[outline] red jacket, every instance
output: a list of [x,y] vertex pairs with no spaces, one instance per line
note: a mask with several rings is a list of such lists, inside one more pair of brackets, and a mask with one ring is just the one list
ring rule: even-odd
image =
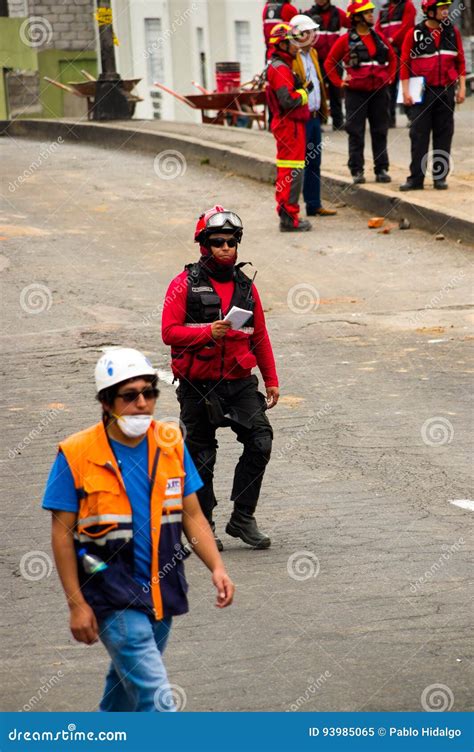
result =
[[[460,33],[457,28],[451,25],[441,25],[439,33],[433,35],[433,30],[428,27],[424,21],[408,33],[403,43],[401,57],[400,76],[402,80],[412,77],[424,76],[427,87],[443,87],[453,84],[458,78],[466,74],[464,53]],[[417,40],[415,44],[415,32]]]
[[400,1],[402,2],[387,2],[381,9],[375,27],[376,32],[383,35],[397,50],[401,50],[402,44],[406,35],[415,26],[416,9],[411,0]]
[[296,90],[302,87],[303,82],[299,81],[292,68],[293,58],[288,54],[279,51],[274,53],[268,66],[266,75],[267,79],[266,94],[269,107],[272,113],[272,124],[276,127],[281,120],[287,121],[292,120],[305,121],[309,119],[309,109],[307,104],[303,104],[302,95]]
[[[350,38],[355,32],[351,30],[337,41],[332,48],[325,63],[325,68],[328,76],[334,85],[342,87],[343,81],[337,71],[337,64],[342,61],[345,67],[348,78],[348,88],[354,90],[369,91],[375,91],[391,83],[396,72],[397,64],[397,58],[391,45],[386,39],[372,31],[370,34],[359,37],[360,41],[358,45],[361,58],[368,58],[358,65],[350,64]],[[386,61],[382,63],[377,60],[377,45],[380,51],[386,50],[385,55]]]
[[[266,327],[263,309],[256,287],[252,284],[252,292],[255,302],[253,317],[254,321],[253,331],[250,335],[244,332],[231,330],[219,341],[214,340],[211,334],[211,324],[200,326],[185,326],[188,278],[186,269],[171,282],[165,298],[162,317],[162,341],[173,348],[191,348],[198,354],[206,352],[205,359],[194,358],[187,379],[200,381],[211,380],[244,378],[250,376],[252,368],[258,365],[266,387],[278,386],[278,381],[272,348]],[[212,286],[222,302],[221,310],[224,317],[228,310],[234,290],[234,281],[220,282],[211,279]]]
[[331,5],[326,9],[322,11],[316,3],[310,8],[303,13],[309,16],[320,26],[314,46],[318,54],[320,61],[324,62],[332,46],[338,39],[343,28],[350,28],[351,24],[350,20],[345,12],[335,6]]

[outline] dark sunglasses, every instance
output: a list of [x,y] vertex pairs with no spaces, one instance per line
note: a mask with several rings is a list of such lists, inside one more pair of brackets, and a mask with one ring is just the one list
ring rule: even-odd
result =
[[137,400],[141,396],[143,396],[145,400],[149,400],[156,399],[159,394],[159,389],[150,387],[140,391],[134,390],[127,391],[122,393],[118,393],[116,396],[120,398],[127,403],[131,403]]
[[218,248],[222,248],[226,242],[229,248],[236,248],[239,242],[234,238],[229,238],[219,237],[217,238],[213,238],[209,240],[211,246]]

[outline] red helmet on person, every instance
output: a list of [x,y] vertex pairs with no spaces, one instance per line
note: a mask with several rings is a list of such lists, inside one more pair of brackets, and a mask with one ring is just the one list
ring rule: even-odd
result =
[[272,45],[276,45],[283,41],[292,39],[293,34],[293,30],[289,23],[280,22],[273,27],[270,32],[270,36],[268,42]]
[[243,234],[243,227],[242,222],[239,216],[233,212],[225,209],[220,204],[215,206],[201,214],[197,222],[194,235],[194,241],[203,245],[210,234],[220,231],[232,232],[237,241],[240,242]]
[[349,17],[354,15],[360,13],[366,12],[375,9],[375,5],[369,0],[354,0],[350,2],[347,8],[346,15]]
[[445,5],[451,5],[452,0],[422,0],[421,6],[422,12],[426,15],[429,10],[434,10],[438,7]]

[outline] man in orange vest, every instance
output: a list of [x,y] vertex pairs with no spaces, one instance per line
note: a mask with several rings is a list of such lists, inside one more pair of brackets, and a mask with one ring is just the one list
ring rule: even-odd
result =
[[62,441],[49,476],[42,507],[52,511],[52,544],[55,561],[70,611],[70,628],[75,640],[91,645],[100,638],[112,659],[100,707],[102,711],[176,711],[162,656],[170,631],[173,617],[188,611],[183,560],[191,551],[180,542],[183,531],[193,549],[211,571],[219,609],[228,606],[233,600],[234,586],[227,574],[208,523],[202,513],[195,491],[203,486],[176,425],[153,421],[153,413],[158,395],[156,371],[145,355],[131,348],[115,348],[106,351],[97,363],[95,374],[98,399],[102,406],[102,421]]

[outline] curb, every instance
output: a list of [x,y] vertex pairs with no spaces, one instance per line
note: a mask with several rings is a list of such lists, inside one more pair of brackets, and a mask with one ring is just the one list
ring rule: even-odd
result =
[[[137,130],[130,124],[110,124],[86,121],[82,122],[59,120],[31,120],[0,121],[0,135],[20,137],[56,139],[60,137],[66,141],[76,143],[86,143],[104,148],[116,148],[155,154],[167,149],[179,151],[188,160],[231,172],[239,176],[273,184],[275,178],[275,164],[269,157],[261,157],[252,152],[221,145],[184,135],[173,135],[167,132]],[[432,235],[441,232],[445,235],[469,243],[474,243],[474,222],[437,210],[418,205],[394,196],[389,196],[365,186],[353,186],[349,178],[342,178],[322,171],[322,191],[332,200],[341,201],[375,215],[384,216],[397,223],[402,218],[408,219],[415,228],[427,231]]]

